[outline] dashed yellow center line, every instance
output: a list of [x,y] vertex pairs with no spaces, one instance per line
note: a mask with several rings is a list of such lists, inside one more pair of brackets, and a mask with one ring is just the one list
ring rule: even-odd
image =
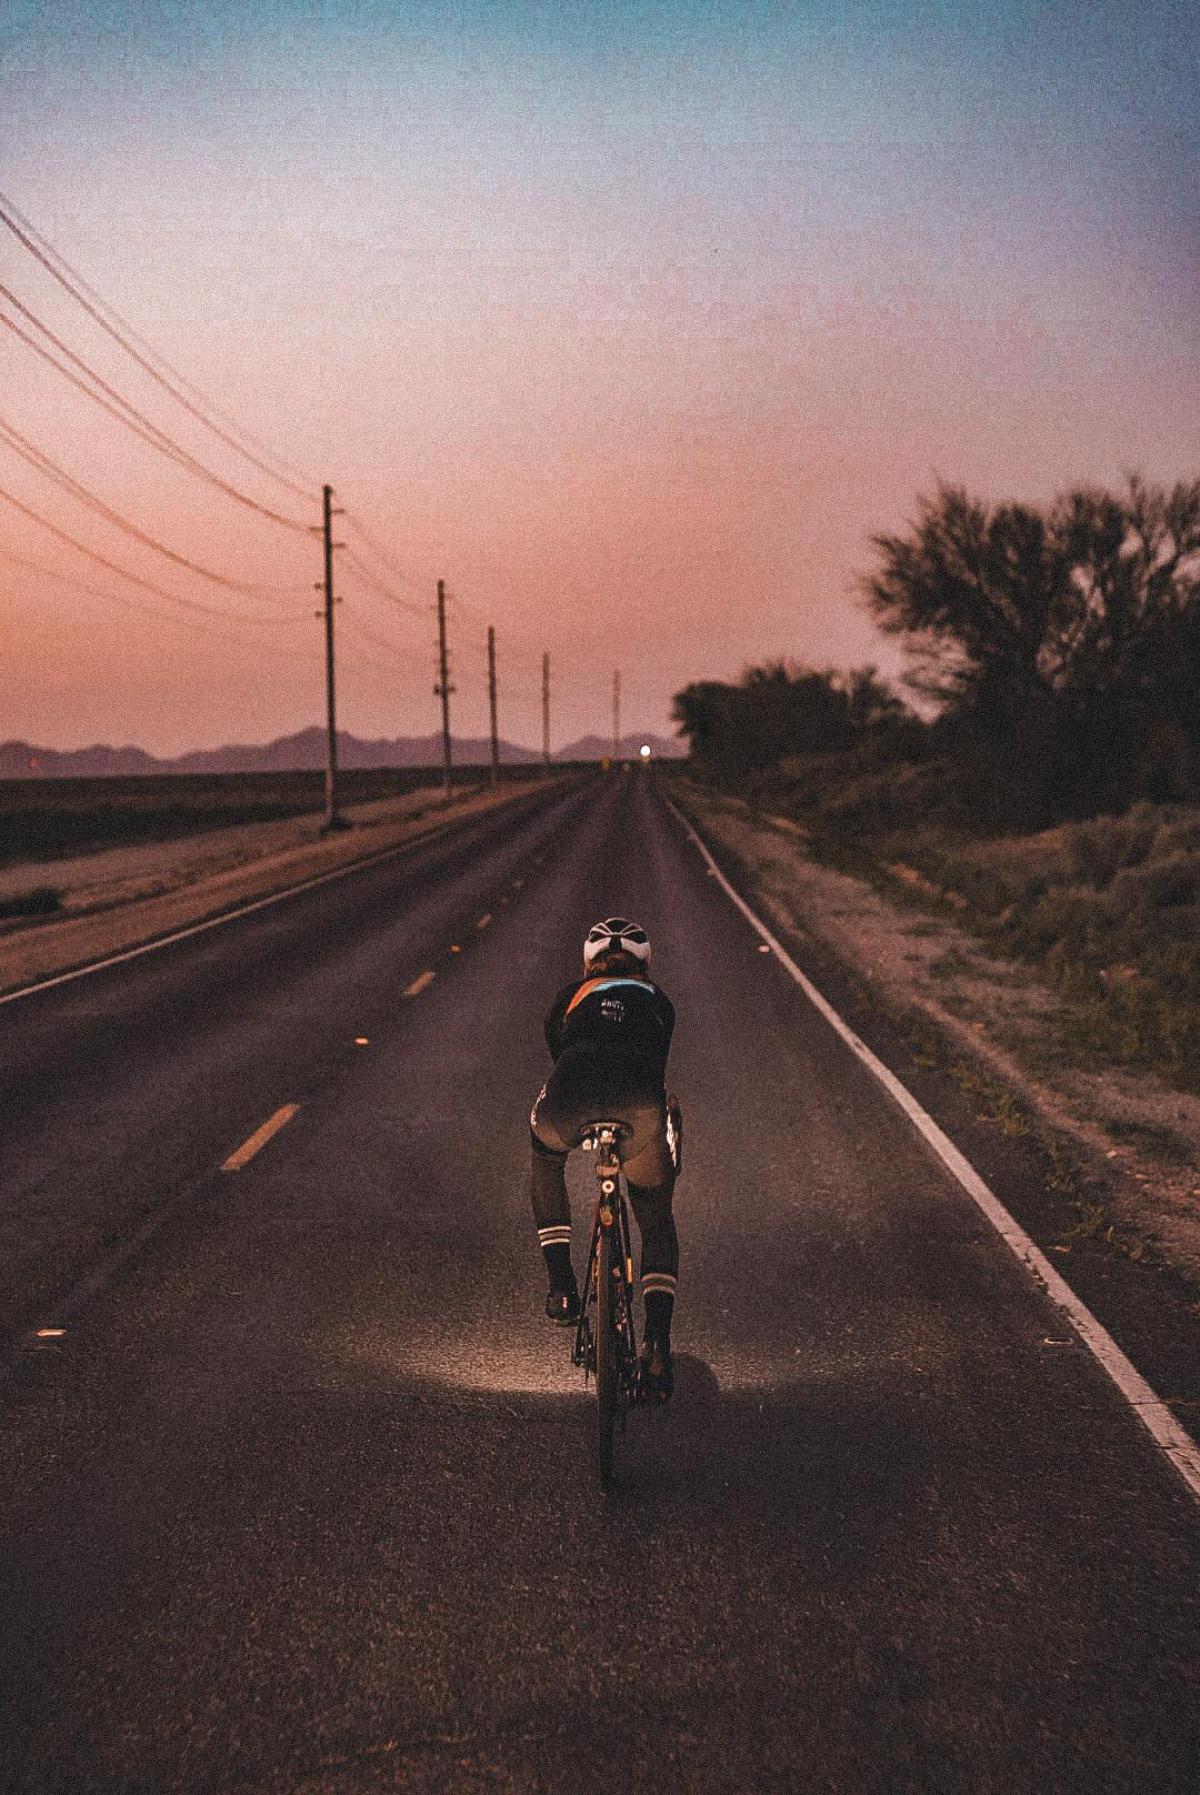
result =
[[420,974],[406,989],[404,993],[404,997],[414,997],[424,991],[433,981],[435,977],[434,971],[427,969]]
[[485,913],[477,922],[477,929],[482,930],[489,926],[493,918],[491,913]]
[[282,1106],[265,1122],[233,1153],[223,1162],[221,1170],[227,1172],[238,1171],[265,1146],[292,1118],[298,1111],[299,1105],[294,1103]]

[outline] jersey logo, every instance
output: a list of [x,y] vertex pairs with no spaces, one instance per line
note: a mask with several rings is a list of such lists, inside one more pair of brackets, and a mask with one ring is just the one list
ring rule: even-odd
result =
[[612,989],[619,986],[649,988],[644,981],[631,978],[594,978],[584,982],[577,991],[569,1004],[564,1014],[564,1019],[588,996],[598,991]]

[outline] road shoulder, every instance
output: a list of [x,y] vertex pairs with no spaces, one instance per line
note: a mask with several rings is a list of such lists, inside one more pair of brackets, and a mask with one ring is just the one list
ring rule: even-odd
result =
[[[1114,1109],[1101,1107],[1095,1090],[1069,1078],[1035,1078],[1016,1050],[1012,1021],[1018,1012],[1031,1035],[1044,1025],[1053,996],[1006,961],[991,962],[975,940],[949,922],[894,906],[864,881],[821,865],[807,851],[801,830],[785,820],[751,816],[743,806],[680,778],[669,789],[738,890],[756,907],[828,999],[947,1132],[997,1195],[1194,1433],[1200,1410],[1200,1232],[1196,1225],[1196,1165],[1165,1164],[1135,1139],[1114,1137],[1105,1119],[1137,1112],[1135,1081],[1123,1075],[1113,1082]],[[1195,1099],[1166,1093],[1182,1120],[1173,1140],[1181,1139]]]

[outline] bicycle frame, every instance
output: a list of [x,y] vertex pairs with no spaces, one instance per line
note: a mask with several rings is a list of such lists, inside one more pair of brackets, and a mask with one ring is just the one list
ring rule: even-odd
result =
[[583,1300],[572,1356],[574,1363],[597,1380],[600,1482],[608,1489],[612,1481],[613,1431],[618,1408],[624,1421],[623,1397],[627,1403],[636,1396],[638,1375],[637,1345],[634,1320],[632,1247],[628,1211],[621,1179],[619,1143],[627,1131],[621,1123],[595,1122],[585,1131],[580,1145],[596,1154],[597,1198],[592,1236],[582,1293]]

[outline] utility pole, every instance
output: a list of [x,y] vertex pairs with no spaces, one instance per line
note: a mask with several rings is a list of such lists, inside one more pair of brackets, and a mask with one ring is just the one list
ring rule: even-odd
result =
[[325,774],[325,815],[323,828],[326,832],[348,827],[337,806],[337,752],[335,706],[334,610],[332,517],[335,513],[332,504],[333,488],[326,483],[323,488],[324,606],[326,661],[327,727],[327,756]]
[[548,773],[550,761],[550,658],[547,651],[543,656],[543,688],[542,697],[543,719],[543,762]]
[[452,763],[449,709],[449,697],[454,688],[449,684],[445,606],[445,580],[438,580],[437,587],[439,642],[439,679],[433,691],[441,698],[444,770],[444,794],[448,801],[451,795],[451,771]]
[[612,757],[614,764],[620,759],[620,714],[621,692],[621,671],[615,670],[613,678],[613,702],[612,751]]
[[488,689],[490,716],[491,754],[491,778],[493,783],[497,782],[499,777],[499,753],[497,711],[496,663],[495,656],[495,628],[489,625],[487,641],[488,665]]

